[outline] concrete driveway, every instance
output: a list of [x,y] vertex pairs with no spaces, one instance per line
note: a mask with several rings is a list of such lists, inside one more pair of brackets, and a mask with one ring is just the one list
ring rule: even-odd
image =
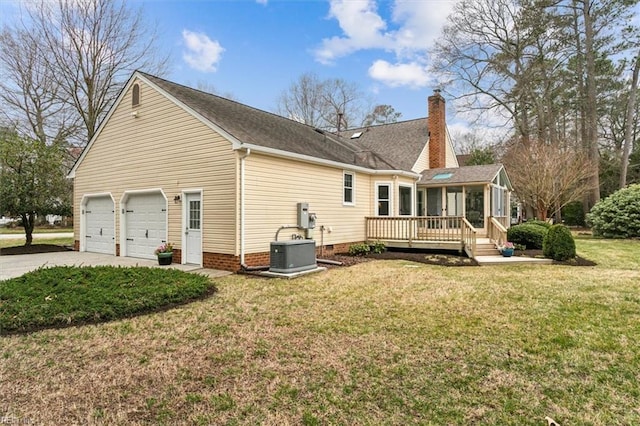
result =
[[201,268],[200,266],[192,265],[173,264],[169,266],[159,266],[157,260],[150,260],[93,253],[83,252],[70,251],[66,252],[42,253],[37,254],[0,256],[0,281],[19,276],[42,267],[61,266],[93,266],[104,265],[137,266],[168,268],[174,268],[189,272],[200,273],[215,278],[230,275],[232,272]]

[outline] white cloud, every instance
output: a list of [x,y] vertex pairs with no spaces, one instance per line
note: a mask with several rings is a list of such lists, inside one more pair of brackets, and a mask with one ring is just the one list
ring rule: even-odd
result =
[[208,72],[215,72],[218,64],[221,59],[221,55],[225,50],[218,41],[212,40],[205,34],[190,31],[185,29],[182,33],[183,39],[186,49],[183,53],[183,58],[190,67],[199,71]]
[[396,0],[393,9],[392,20],[400,26],[395,36],[395,49],[399,52],[407,50],[412,51],[425,51],[431,47],[439,35],[447,17],[453,9],[455,1],[444,0],[428,1],[402,0]]
[[[319,47],[314,51],[316,60],[324,64],[331,64],[337,59],[365,49],[378,49],[393,52],[397,60],[395,65],[383,60],[376,60],[369,69],[369,75],[374,79],[393,87],[402,86],[423,87],[431,82],[424,65],[428,49],[432,47],[456,1],[446,0],[423,1],[409,0],[395,0],[389,23],[384,20],[378,12],[376,0],[330,0],[330,10],[329,17],[337,20],[343,35],[323,39]],[[394,29],[389,30],[389,24],[394,25]]]
[[329,18],[335,18],[343,32],[345,37],[334,37],[323,39],[320,47],[315,50],[316,59],[320,62],[326,64],[332,63],[336,59],[347,55],[359,50],[363,49],[392,47],[392,40],[389,35],[383,32],[386,28],[386,23],[377,13],[375,0],[331,0]]
[[427,67],[416,62],[402,63],[392,64],[383,60],[376,60],[371,66],[368,71],[370,77],[387,85],[392,87],[407,86],[419,88],[426,86],[432,82],[430,77],[427,71]]

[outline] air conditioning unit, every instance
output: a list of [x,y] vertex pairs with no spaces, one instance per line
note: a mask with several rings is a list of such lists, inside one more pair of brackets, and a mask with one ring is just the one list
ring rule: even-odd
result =
[[317,266],[314,240],[287,240],[285,241],[275,241],[270,243],[270,272],[283,273],[292,273],[315,269]]

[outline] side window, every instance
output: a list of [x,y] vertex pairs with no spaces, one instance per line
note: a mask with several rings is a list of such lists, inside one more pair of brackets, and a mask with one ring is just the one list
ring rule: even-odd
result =
[[343,204],[354,204],[354,174],[346,172],[344,172],[343,177]]
[[377,203],[377,216],[390,216],[391,198],[391,190],[389,184],[378,184],[376,193]]
[[137,107],[140,103],[140,89],[139,84],[134,84],[132,90],[132,107]]
[[407,186],[400,186],[399,189],[399,214],[406,216],[411,215],[412,211],[412,188]]

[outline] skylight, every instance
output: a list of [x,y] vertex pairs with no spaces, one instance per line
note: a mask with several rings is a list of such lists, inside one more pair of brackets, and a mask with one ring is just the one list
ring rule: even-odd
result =
[[356,132],[352,134],[351,139],[355,139],[360,137],[361,136],[363,132]]
[[452,177],[453,173],[449,173],[439,173],[433,176],[432,180],[438,180],[447,179],[451,177]]

